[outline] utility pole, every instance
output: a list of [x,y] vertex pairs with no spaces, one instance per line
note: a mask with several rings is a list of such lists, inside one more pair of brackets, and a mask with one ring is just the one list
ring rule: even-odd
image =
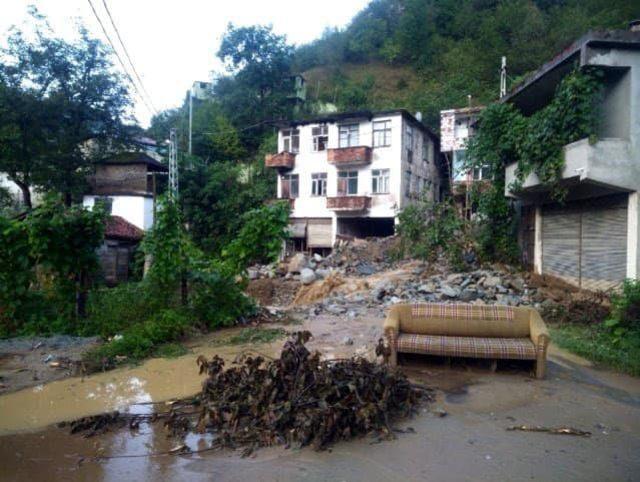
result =
[[506,67],[506,57],[502,56],[501,62],[500,81],[500,99],[501,99],[505,96],[506,96],[507,89],[506,82],[507,78]]
[[188,154],[191,155],[192,153],[192,128],[193,106],[193,88],[192,86],[189,90],[189,124],[188,128],[189,132],[188,137]]
[[170,140],[169,163],[169,195],[175,200],[178,196],[178,189],[179,185],[178,180],[177,149],[178,149],[177,142],[177,132],[175,128],[170,128]]

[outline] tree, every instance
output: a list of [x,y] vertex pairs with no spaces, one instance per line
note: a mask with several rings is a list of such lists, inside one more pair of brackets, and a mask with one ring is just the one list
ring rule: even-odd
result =
[[271,27],[261,26],[239,27],[229,24],[217,55],[225,64],[230,75],[217,81],[214,91],[225,114],[236,127],[253,127],[244,132],[243,140],[251,149],[258,146],[265,131],[261,124],[273,119],[285,118],[291,115],[292,105],[287,98],[292,92],[293,88],[290,81],[293,49],[286,42],[286,37],[273,33]]
[[90,37],[84,28],[79,28],[79,39],[73,42],[54,37],[41,16],[33,12],[36,28],[34,40],[30,40],[18,29],[10,35],[7,47],[0,52],[0,143],[0,171],[4,171],[22,189],[25,205],[31,206],[29,187],[62,192],[67,205],[83,189],[86,177],[94,161],[104,155],[104,151],[128,140],[128,131],[123,122],[131,120],[127,112],[130,105],[128,91],[121,76],[114,71],[108,51],[101,42]]

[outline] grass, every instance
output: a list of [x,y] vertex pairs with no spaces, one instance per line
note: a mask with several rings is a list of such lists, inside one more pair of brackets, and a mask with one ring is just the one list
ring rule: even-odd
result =
[[609,330],[601,325],[587,325],[564,324],[551,326],[551,333],[553,341],[559,346],[598,364],[622,372],[636,376],[640,376],[640,333],[630,332],[625,336],[618,339],[613,336]]
[[156,357],[167,358],[175,358],[179,357],[188,353],[189,351],[185,346],[179,343],[167,343],[157,347],[154,354]]
[[286,336],[287,332],[281,328],[266,328],[250,327],[242,329],[239,333],[217,340],[216,344],[225,345],[254,344],[269,343]]

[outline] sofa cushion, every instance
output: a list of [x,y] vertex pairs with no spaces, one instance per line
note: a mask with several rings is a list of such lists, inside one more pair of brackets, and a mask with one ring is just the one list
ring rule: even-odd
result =
[[412,305],[410,313],[406,313],[400,318],[399,329],[401,333],[450,336],[471,336],[494,337],[521,338],[529,336],[529,313],[526,309],[508,306],[457,304],[420,303]]
[[414,334],[399,334],[396,342],[398,352],[428,354],[443,356],[507,359],[536,359],[536,352],[533,344],[529,338],[464,337],[460,336],[441,336]]

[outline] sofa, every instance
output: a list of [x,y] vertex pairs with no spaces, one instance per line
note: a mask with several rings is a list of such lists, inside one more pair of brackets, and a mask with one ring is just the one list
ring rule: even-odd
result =
[[535,360],[536,378],[544,378],[547,346],[550,340],[548,329],[537,311],[533,308],[489,305],[423,303],[418,304],[398,304],[391,307],[384,324],[384,334],[391,352],[389,358],[389,363],[396,366],[398,353],[425,354],[448,357],[466,357],[494,359],[514,359]]

